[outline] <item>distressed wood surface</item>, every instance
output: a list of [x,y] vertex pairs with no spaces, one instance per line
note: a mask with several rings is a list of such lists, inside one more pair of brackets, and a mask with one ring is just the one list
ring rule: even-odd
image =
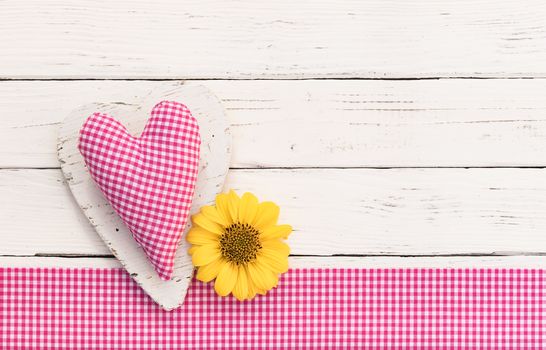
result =
[[432,0],[308,1],[267,1],[245,0],[222,2],[210,0],[194,0],[181,3],[174,0],[147,1],[39,0],[15,1],[0,1],[0,77],[9,78],[262,78],[363,77],[367,78],[432,77],[508,77],[546,76],[546,4],[540,0],[511,1],[507,0],[468,0],[444,2]]
[[[295,229],[289,240],[293,255],[448,255],[535,255],[546,254],[546,169],[323,169],[259,170],[230,170],[225,188],[253,192],[262,200],[272,200],[281,206],[280,222],[291,224]],[[70,254],[97,255],[110,254],[71,196],[59,169],[44,170],[0,170],[0,235],[3,239],[0,255],[53,255]]]
[[[544,97],[546,79],[521,80],[507,79],[478,80],[472,79],[451,79],[445,80],[389,81],[342,80],[310,81],[203,81],[186,83],[207,85],[221,100],[230,119],[234,145],[231,166],[237,168],[276,167],[443,167],[546,166],[546,101]],[[133,101],[159,88],[166,97],[177,93],[185,85],[181,82],[125,81],[0,81],[0,167],[19,168],[59,167],[56,155],[56,136],[59,123],[69,111],[83,104],[108,99],[119,101]]]
[[[209,1],[130,1],[0,0],[0,79],[32,79],[28,81],[0,81],[0,219],[0,265],[14,264],[110,264],[114,259],[100,257],[110,253],[72,199],[58,168],[56,153],[56,135],[60,122],[71,109],[110,97],[122,101],[134,100],[163,85],[165,94],[175,94],[182,86],[180,81],[116,81],[99,79],[206,79],[194,83],[207,86],[221,99],[230,120],[233,137],[232,169],[226,187],[255,191],[260,197],[275,200],[282,206],[282,220],[296,227],[290,241],[294,254],[325,256],[291,258],[291,263],[318,266],[485,266],[544,267],[546,248],[546,176],[544,169],[501,169],[496,167],[546,167],[546,3],[539,0],[511,1],[469,0],[442,2],[432,0],[354,1]],[[344,169],[348,168],[478,167],[487,169]],[[36,255],[89,255],[95,258],[27,257]],[[381,255],[377,257],[330,257],[334,254]],[[510,254],[515,256],[472,256],[467,255]],[[457,255],[416,258],[415,255]],[[532,79],[473,79],[492,78],[536,78]]]
[[[62,122],[59,130],[58,153],[63,175],[76,201],[93,228],[131,276],[153,300],[166,310],[171,310],[181,305],[184,300],[194,269],[187,251],[190,245],[183,239],[174,260],[174,270],[171,279],[167,281],[161,280],[145,253],[121,219],[113,210],[89,174],[82,156],[77,148],[81,128],[87,118],[95,112],[109,113],[122,123],[132,135],[138,136],[143,130],[153,108],[160,100],[170,99],[185,103],[198,121],[202,141],[201,146],[199,170],[190,214],[198,212],[201,206],[213,203],[217,194],[222,192],[225,178],[229,167],[231,146],[231,136],[223,107],[217,98],[207,87],[195,86],[182,86],[176,93],[166,97],[162,89],[154,90],[130,104],[108,100],[83,106],[71,112]],[[185,231],[192,225],[188,222]]]

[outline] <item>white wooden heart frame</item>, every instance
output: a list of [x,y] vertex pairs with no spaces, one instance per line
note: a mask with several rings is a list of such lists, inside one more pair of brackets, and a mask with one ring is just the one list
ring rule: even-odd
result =
[[[141,248],[134,239],[131,233],[111,207],[89,175],[82,157],[77,148],[79,132],[86,118],[96,111],[108,113],[116,118],[135,136],[142,131],[153,106],[162,100],[173,100],[186,104],[199,123],[202,142],[200,165],[191,214],[197,212],[201,206],[212,203],[216,195],[222,191],[225,177],[229,168],[231,141],[228,121],[220,101],[207,88],[197,85],[182,85],[174,91],[169,83],[170,90],[156,88],[147,95],[141,98],[136,97],[134,101],[110,101],[90,104],[74,110],[63,122],[59,130],[58,145],[58,155],[64,176],[76,201],[97,232],[132,277],[154,301],[166,310],[172,310],[183,303],[194,269],[187,251],[189,246],[183,236],[175,260],[175,267],[172,280],[166,281],[161,280]],[[184,235],[191,225],[189,219]]]

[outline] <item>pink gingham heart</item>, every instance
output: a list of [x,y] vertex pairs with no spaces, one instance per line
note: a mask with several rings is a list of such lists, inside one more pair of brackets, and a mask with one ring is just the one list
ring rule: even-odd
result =
[[140,137],[132,137],[123,125],[107,114],[95,113],[88,118],[81,129],[78,147],[83,157],[91,176],[118,215],[127,226],[148,257],[161,279],[166,280],[171,278],[174,267],[174,259],[190,210],[199,167],[200,141],[199,128],[196,120],[186,106],[180,103],[171,101],[164,101],[157,104],[153,109],[149,120]]

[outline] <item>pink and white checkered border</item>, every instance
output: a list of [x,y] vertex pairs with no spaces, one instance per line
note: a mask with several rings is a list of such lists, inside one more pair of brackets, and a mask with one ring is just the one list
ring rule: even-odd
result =
[[298,349],[309,348],[380,349],[545,349],[546,327],[545,314],[545,271],[530,269],[294,269],[283,275],[278,288],[249,302],[240,303],[232,298],[219,298],[211,286],[193,280],[183,307],[171,312],[164,311],[151,301],[122,269],[0,268],[0,345],[2,349],[72,349],[263,348]]

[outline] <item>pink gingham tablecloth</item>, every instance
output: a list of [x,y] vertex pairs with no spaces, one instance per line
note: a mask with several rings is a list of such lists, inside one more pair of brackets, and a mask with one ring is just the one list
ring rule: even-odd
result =
[[249,302],[238,302],[234,299],[217,297],[211,285],[193,280],[184,305],[175,311],[164,311],[151,301],[122,269],[8,268],[0,268],[0,345],[2,349],[154,349],[181,348],[279,348],[284,349],[327,348],[380,349],[546,349],[545,294],[545,270],[530,269],[292,269],[282,277],[278,288]]

